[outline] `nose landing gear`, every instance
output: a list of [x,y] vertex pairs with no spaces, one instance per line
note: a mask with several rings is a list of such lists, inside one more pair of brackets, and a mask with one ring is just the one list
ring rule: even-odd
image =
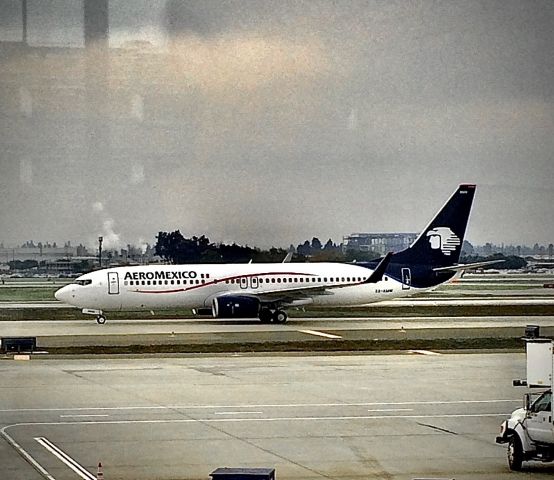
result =
[[92,309],[82,309],[82,313],[84,314],[91,315],[95,315],[96,317],[96,321],[97,323],[102,325],[106,323],[106,317],[103,313],[102,310]]

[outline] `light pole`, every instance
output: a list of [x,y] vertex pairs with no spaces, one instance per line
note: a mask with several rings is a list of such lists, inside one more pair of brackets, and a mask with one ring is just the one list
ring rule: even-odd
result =
[[99,267],[102,268],[102,247],[103,237],[101,236],[98,237],[99,247],[99,252],[98,257],[99,263]]

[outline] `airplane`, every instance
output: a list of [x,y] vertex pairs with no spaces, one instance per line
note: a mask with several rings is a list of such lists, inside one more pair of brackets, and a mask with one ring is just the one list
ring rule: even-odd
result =
[[312,306],[334,306],[355,307],[432,290],[449,281],[460,271],[484,266],[497,261],[479,262],[465,265],[458,263],[476,187],[472,184],[461,184],[433,219],[408,248],[394,254],[390,252],[383,257],[369,262],[345,263],[290,263],[288,256],[283,263],[152,265],[107,268],[86,273],[55,292],[56,299],[81,309],[84,314],[95,315],[98,325],[106,322],[105,311],[155,310],[173,308],[191,308],[195,314],[212,316],[216,318],[257,318],[263,323],[285,323],[288,317],[286,308]]

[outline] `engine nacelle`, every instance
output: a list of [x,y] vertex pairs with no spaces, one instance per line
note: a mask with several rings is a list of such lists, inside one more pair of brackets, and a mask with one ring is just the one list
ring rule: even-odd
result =
[[253,298],[244,296],[223,296],[214,298],[213,303],[213,316],[216,318],[254,318],[258,317],[260,308],[260,302],[257,298]]

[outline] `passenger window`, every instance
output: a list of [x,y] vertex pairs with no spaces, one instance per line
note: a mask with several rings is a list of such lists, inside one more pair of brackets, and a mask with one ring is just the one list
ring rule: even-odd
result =
[[146,284],[144,280],[142,280],[141,283],[143,286]]

